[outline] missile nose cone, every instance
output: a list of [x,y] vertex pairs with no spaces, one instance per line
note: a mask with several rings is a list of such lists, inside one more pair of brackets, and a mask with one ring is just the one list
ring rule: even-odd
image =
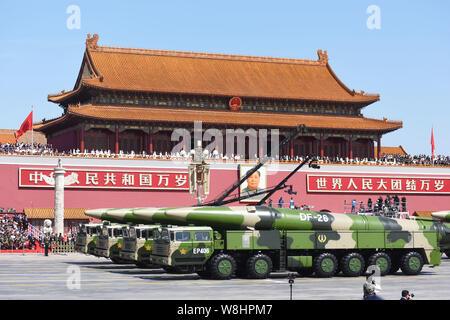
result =
[[105,214],[106,213],[108,209],[89,209],[89,210],[84,211],[85,215],[96,218],[101,219],[103,214]]
[[438,212],[433,212],[430,214],[434,217],[445,221],[450,222],[450,211],[440,211]]

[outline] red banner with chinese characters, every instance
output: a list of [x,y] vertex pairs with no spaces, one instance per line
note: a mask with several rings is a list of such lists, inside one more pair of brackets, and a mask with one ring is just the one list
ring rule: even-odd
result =
[[357,176],[335,175],[307,175],[307,192],[333,192],[356,193],[401,193],[446,194],[450,194],[450,177],[426,177],[396,176]]
[[[64,178],[64,188],[107,189],[150,189],[173,190],[189,190],[189,177],[187,171],[176,172],[170,171],[137,171],[115,170],[99,170],[77,169],[67,169]],[[54,172],[52,169],[32,168],[19,168],[19,187],[48,188],[54,188]]]

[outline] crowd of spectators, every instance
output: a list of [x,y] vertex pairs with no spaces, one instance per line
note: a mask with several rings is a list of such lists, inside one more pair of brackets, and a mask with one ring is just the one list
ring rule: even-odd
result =
[[13,214],[4,214],[0,221],[0,245],[2,250],[14,250],[31,249],[36,247],[36,241],[39,241],[32,234],[28,232],[28,221],[26,215],[20,215],[15,213]]
[[[44,247],[46,239],[44,233],[36,229],[33,232],[33,228],[29,224],[27,216],[21,213],[18,213],[12,208],[5,209],[0,207],[0,250],[13,250],[36,249],[39,247]],[[58,243],[76,243],[76,233],[69,232],[68,234],[64,235],[61,234],[57,235],[53,233],[49,235],[47,239],[51,247]]]
[[[169,160],[178,160],[182,161],[189,160],[194,152],[194,150],[187,152],[183,150],[179,152],[159,152],[147,153],[144,151],[138,153],[133,151],[129,152],[120,151],[117,155],[109,150],[100,149],[80,151],[78,148],[60,152],[54,149],[49,145],[34,144],[34,148],[31,148],[31,144],[18,143],[14,144],[7,143],[0,145],[0,154],[28,154],[39,155],[62,156],[68,156],[98,158],[140,159]],[[394,155],[382,154],[380,159],[355,157],[351,159],[348,157],[316,157],[319,163],[330,164],[345,164],[368,165],[411,165],[416,166],[420,165],[425,166],[433,165],[446,166],[450,166],[450,156],[436,155],[433,160],[430,156],[424,155]],[[245,156],[240,154],[226,154],[220,153],[216,150],[211,152],[204,150],[204,157],[206,160],[219,161],[242,161],[246,160]],[[298,156],[281,155],[274,158],[275,161],[288,162],[300,162],[304,160],[304,156]],[[255,155],[249,159],[256,161],[259,158]]]
[[[372,201],[369,197],[366,204],[361,201],[359,203],[355,200],[351,201],[351,209],[349,210],[351,214],[356,214],[371,215],[380,216],[395,217],[401,215],[408,212],[407,207],[407,200],[405,196],[400,197],[397,195],[388,195],[384,198],[380,195],[376,201]],[[347,204],[344,200],[344,212],[347,212],[350,206],[350,204]]]
[[52,155],[56,153],[53,149],[51,145],[45,145],[38,143],[33,143],[33,149],[31,144],[20,143],[16,142],[18,143],[12,144],[8,143],[0,145],[0,153],[9,154],[31,154],[48,155]]

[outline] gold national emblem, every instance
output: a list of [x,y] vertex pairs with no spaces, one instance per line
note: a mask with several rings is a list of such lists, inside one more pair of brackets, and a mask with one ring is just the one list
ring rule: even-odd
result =
[[242,104],[242,102],[241,98],[237,97],[232,97],[229,101],[229,106],[231,111],[239,111]]
[[180,253],[184,255],[186,253],[185,249],[181,249],[180,252]]

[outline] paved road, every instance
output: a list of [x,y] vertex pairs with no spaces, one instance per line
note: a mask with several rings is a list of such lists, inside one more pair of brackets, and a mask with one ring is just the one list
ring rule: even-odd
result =
[[[195,274],[184,275],[168,274],[161,270],[140,269],[132,265],[117,265],[104,258],[76,254],[46,256],[42,255],[4,254],[0,255],[0,299],[14,299],[18,300],[35,299],[84,299],[140,299],[163,300],[239,300],[243,299],[258,300],[289,300],[289,286],[286,273],[273,274],[269,279],[261,280],[234,279],[226,281],[202,280]],[[444,257],[441,266],[436,268],[425,267],[421,275],[415,276],[406,276],[400,273],[381,278],[381,291],[379,295],[386,299],[399,300],[401,289],[407,289],[416,294],[415,300],[435,300],[450,299],[450,260]],[[350,278],[341,276],[328,279],[321,279],[312,277],[296,278],[293,287],[293,299],[342,300],[360,300],[362,295],[362,286],[366,277]]]

